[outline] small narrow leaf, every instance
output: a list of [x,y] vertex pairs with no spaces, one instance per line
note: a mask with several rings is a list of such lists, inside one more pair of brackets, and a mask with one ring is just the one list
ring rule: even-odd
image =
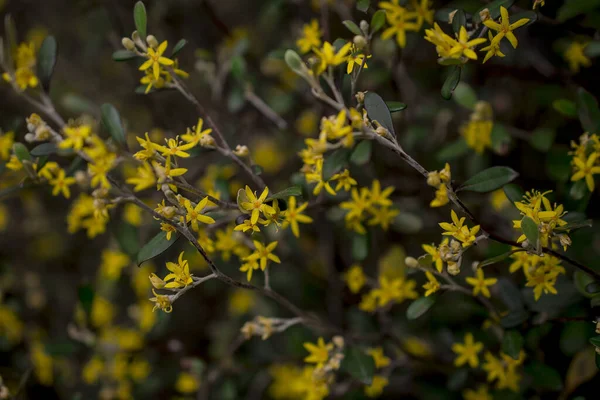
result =
[[172,58],[173,57],[183,49],[187,43],[187,40],[185,39],[180,39],[175,45],[171,53]]
[[465,10],[459,9],[455,12],[452,22],[452,26],[453,30],[455,33],[459,33],[461,28],[466,26],[466,15],[464,11]]
[[358,0],[356,6],[356,7],[358,10],[366,13],[368,11],[370,4],[370,0]]
[[134,59],[139,56],[137,54],[131,51],[123,49],[122,49],[115,51],[112,55],[112,59],[115,61],[128,61]]
[[501,166],[495,166],[482,171],[469,179],[456,190],[461,191],[488,192],[496,190],[509,183],[518,177],[518,173],[510,168]]
[[407,108],[407,106],[405,103],[394,101],[387,101],[389,102],[385,102],[391,114],[399,111],[401,111]]
[[56,153],[58,149],[55,143],[49,142],[47,143],[43,143],[37,146],[30,151],[30,154],[35,157],[44,156],[45,156]]
[[138,1],[134,7],[134,20],[137,31],[142,39],[145,40],[147,33],[147,15],[145,6],[142,1]]
[[346,20],[342,22],[345,27],[351,32],[356,35],[364,35],[357,24],[350,20]]
[[289,197],[294,196],[301,196],[302,192],[301,188],[298,186],[292,186],[290,187],[285,189],[270,196],[265,200],[267,201],[271,201],[277,199],[282,199],[287,200]]
[[482,268],[491,265],[498,263],[503,261],[514,253],[524,251],[524,249],[517,249],[510,251],[491,258],[487,259],[483,261],[478,264],[478,268]]
[[521,220],[521,228],[527,239],[531,245],[537,248],[539,239],[539,230],[537,224],[530,217],[526,216]]
[[113,105],[108,103],[106,103],[101,106],[101,110],[102,122],[110,134],[116,142],[122,145],[126,145],[125,133],[121,121],[119,113]]
[[459,82],[454,91],[453,99],[460,105],[468,109],[474,109],[475,106],[478,100],[475,92],[470,85],[463,82]]
[[450,100],[455,89],[460,81],[461,73],[461,67],[457,66],[453,66],[451,70],[444,83],[441,90],[441,94],[444,99]]
[[418,318],[426,313],[435,303],[435,296],[429,296],[427,297],[423,297],[419,298],[411,303],[408,307],[406,312],[406,316],[408,320],[413,320]]
[[90,315],[93,302],[95,295],[92,284],[86,284],[78,287],[78,297],[84,311],[88,316]]
[[373,358],[358,347],[348,347],[345,353],[344,358],[341,364],[341,369],[365,385],[370,385],[375,372],[375,364]]
[[362,261],[367,258],[369,247],[368,242],[369,244],[368,237],[365,233],[364,235],[358,234],[354,234],[352,241],[352,254],[353,258],[357,261]]
[[576,118],[578,114],[577,113],[577,105],[573,101],[566,99],[556,99],[552,104],[553,108],[564,116],[572,118]]
[[167,232],[161,231],[145,245],[142,248],[137,255],[137,261],[138,267],[144,262],[160,255],[175,243],[179,237],[179,232],[173,232],[170,240],[167,240]]
[[374,33],[380,30],[383,26],[385,24],[386,14],[385,10],[381,10],[376,11],[373,16],[371,20],[371,33]]
[[578,93],[577,105],[578,107],[578,113],[581,124],[585,131],[592,132],[596,132],[600,131],[600,109],[597,101],[595,97],[583,88],[579,88]]
[[372,144],[371,140],[363,140],[355,147],[350,157],[350,162],[357,165],[363,165],[369,162],[370,158],[371,158]]
[[326,157],[323,163],[323,167],[322,174],[324,181],[328,181],[332,176],[338,172],[344,167],[346,166],[350,155],[350,149],[338,149],[330,155]]
[[368,92],[365,96],[364,105],[368,115],[370,119],[376,121],[389,131],[393,135],[395,136],[395,133],[391,116],[389,108],[383,100],[377,93],[373,92]]
[[31,162],[32,158],[26,146],[21,143],[17,142],[13,144],[13,152],[17,159],[22,162],[26,160]]
[[56,62],[57,58],[57,44],[56,40],[53,36],[49,36],[44,39],[38,52],[37,59],[37,72],[36,74],[45,92],[49,92],[50,83]]
[[509,356],[515,360],[519,359],[520,352],[523,346],[524,341],[522,335],[518,331],[514,330],[510,330],[505,332],[502,343],[502,351]]

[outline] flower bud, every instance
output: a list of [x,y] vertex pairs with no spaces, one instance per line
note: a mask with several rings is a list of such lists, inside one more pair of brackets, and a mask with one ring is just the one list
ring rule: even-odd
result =
[[353,43],[355,44],[356,48],[360,50],[361,49],[365,48],[367,44],[367,41],[365,37],[361,35],[355,35],[353,39]]
[[480,15],[481,22],[487,21],[487,20],[491,19],[491,17],[490,12],[488,8],[485,8],[479,12],[479,17]]
[[454,18],[458,10],[459,9],[457,9],[453,11],[448,14],[448,21],[451,25],[452,23]]
[[428,173],[427,180],[427,184],[430,186],[438,188],[441,183],[440,174],[436,171],[432,171]]
[[369,23],[367,21],[363,20],[361,20],[359,25],[360,29],[364,32],[368,32],[369,28]]
[[243,145],[237,145],[234,151],[233,152],[236,156],[240,157],[244,157],[248,156],[249,152],[249,150],[247,146]]
[[412,268],[416,268],[420,265],[419,264],[418,260],[413,257],[406,257],[405,259],[405,263],[407,267]]
[[300,75],[305,75],[305,65],[300,57],[295,51],[291,50],[287,50],[284,56],[285,61],[290,68],[296,73]]
[[134,51],[135,49],[135,43],[130,38],[124,37],[121,42],[124,48],[130,51]]
[[166,282],[155,274],[156,273],[151,273],[149,276],[150,281],[154,288],[159,289],[163,289],[166,284]]
[[76,182],[80,187],[84,187],[87,185],[88,181],[88,176],[86,172],[79,170],[75,172],[74,177],[76,181]]
[[153,35],[148,35],[146,38],[146,42],[152,49],[157,48],[159,44],[155,36]]
[[333,342],[336,347],[340,348],[340,349],[344,347],[344,338],[341,336],[334,336],[332,339]]
[[36,136],[35,135],[31,133],[27,133],[24,138],[25,140],[26,141],[30,143],[35,141],[36,140]]
[[449,261],[447,265],[447,270],[450,275],[458,275],[460,272],[460,266],[458,262],[450,261]]
[[169,218],[170,219],[174,217],[176,213],[177,209],[175,207],[171,206],[167,206],[162,208],[161,213],[165,218]]
[[375,131],[377,134],[384,137],[389,135],[389,131],[385,128],[383,126],[379,126]]

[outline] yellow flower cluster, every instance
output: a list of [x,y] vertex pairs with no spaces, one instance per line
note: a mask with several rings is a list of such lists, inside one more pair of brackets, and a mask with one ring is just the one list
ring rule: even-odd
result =
[[[556,203],[552,205],[546,196],[553,191],[540,192],[533,190],[524,194],[524,200],[515,202],[515,205],[523,217],[527,217],[531,218],[538,228],[540,245],[547,248],[557,242],[565,249],[571,244],[571,240],[568,235],[568,231],[561,229],[568,224],[561,218],[567,213],[562,205]],[[522,231],[522,220],[513,220],[513,227]],[[517,243],[522,243],[527,239],[524,233],[517,239]],[[536,246],[533,242],[531,245]]]
[[579,72],[581,67],[589,67],[592,65],[592,61],[590,59],[585,53],[586,48],[589,44],[589,42],[572,41],[568,46],[564,52],[563,56],[568,63],[570,68],[571,72],[575,74]]
[[486,148],[492,148],[491,136],[493,125],[493,117],[492,108],[490,104],[484,101],[479,101],[475,106],[474,112],[471,114],[469,122],[461,126],[460,131],[468,146],[477,152],[478,154],[482,154]]
[[388,39],[394,37],[399,47],[403,48],[406,47],[406,32],[418,32],[426,21],[430,26],[433,22],[434,10],[430,8],[431,4],[431,0],[411,0],[406,4],[397,0],[385,1],[379,3],[379,8],[386,11],[386,20],[389,27],[382,32],[382,39]]
[[508,389],[514,392],[519,392],[519,383],[523,375],[516,370],[523,364],[525,357],[525,353],[522,349],[519,354],[519,358],[515,359],[501,352],[499,353],[498,357],[487,351],[484,355],[485,361],[482,366],[483,370],[487,373],[487,378],[488,382],[496,381],[496,389],[500,390],[504,389]]
[[571,163],[573,167],[573,174],[571,178],[572,181],[578,181],[584,179],[590,192],[593,192],[595,187],[594,174],[600,174],[600,161],[598,158],[600,155],[600,140],[597,134],[592,134],[584,133],[579,139],[579,143],[573,141],[571,142],[572,152],[570,153],[573,157]]
[[547,254],[540,256],[520,251],[512,254],[511,257],[514,260],[509,267],[509,272],[513,273],[519,270],[522,270],[527,281],[526,286],[533,288],[534,296],[536,302],[541,297],[542,293],[547,294],[558,294],[555,286],[558,275],[567,273],[561,265],[561,260]]
[[370,189],[366,186],[359,189],[353,188],[351,192],[351,199],[340,203],[340,207],[347,211],[345,217],[346,226],[351,230],[360,234],[366,234],[366,230],[363,224],[368,218],[367,224],[371,226],[375,226],[380,225],[382,229],[387,230],[395,217],[399,214],[398,210],[392,208],[392,201],[388,198],[395,189],[390,186],[381,191],[381,185],[378,180],[374,180]]
[[464,224],[466,218],[461,216],[460,220],[454,210],[451,210],[451,214],[452,224],[444,222],[438,224],[445,231],[441,234],[451,236],[458,241],[462,243],[463,248],[471,246],[476,240],[476,236],[480,229],[479,224],[471,228]]
[[396,304],[400,304],[406,300],[418,298],[418,294],[415,290],[416,282],[404,277],[398,277],[392,278],[380,275],[378,281],[378,286],[373,288],[363,296],[359,305],[360,309],[366,312],[375,312],[378,308],[382,308]]
[[446,163],[444,169],[437,171],[432,171],[428,173],[427,180],[427,184],[432,187],[436,188],[435,197],[430,203],[430,207],[440,207],[445,205],[449,203],[448,193],[448,189],[447,185],[451,182],[451,172],[450,167],[448,163]]
[[14,60],[14,71],[10,71],[4,72],[2,76],[5,81],[10,82],[14,82],[19,90],[23,91],[28,88],[34,88],[38,86],[39,80],[35,74],[36,60],[36,50],[33,42],[29,43],[22,43],[15,49]]

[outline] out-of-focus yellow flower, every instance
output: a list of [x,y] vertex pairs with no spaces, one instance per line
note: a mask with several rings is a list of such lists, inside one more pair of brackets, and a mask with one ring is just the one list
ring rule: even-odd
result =
[[457,355],[454,362],[455,366],[459,367],[465,364],[469,364],[470,368],[476,368],[479,364],[478,354],[483,348],[483,344],[479,342],[475,342],[472,333],[467,333],[464,338],[464,343],[455,343],[452,345],[452,349]]
[[305,24],[302,28],[302,36],[296,41],[296,45],[297,45],[301,53],[307,53],[313,49],[320,47],[321,43],[321,36],[322,34],[319,25],[318,20],[314,19],[308,24]]
[[183,372],[179,374],[176,382],[175,387],[178,392],[185,394],[191,394],[196,392],[200,387],[200,382],[199,378],[195,375],[187,372]]
[[373,398],[378,397],[382,394],[385,387],[389,384],[389,380],[386,377],[378,375],[374,375],[370,385],[365,387],[364,391],[367,396]]
[[352,293],[359,293],[362,288],[366,283],[366,277],[361,266],[357,265],[354,265],[349,268],[349,270],[344,273],[343,278]]

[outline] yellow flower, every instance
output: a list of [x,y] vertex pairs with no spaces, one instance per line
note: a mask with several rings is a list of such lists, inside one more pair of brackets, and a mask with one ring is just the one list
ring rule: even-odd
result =
[[478,45],[487,41],[485,38],[478,38],[469,40],[469,36],[466,27],[462,26],[457,36],[457,40],[455,45],[451,48],[449,53],[450,57],[458,58],[463,56],[473,60],[477,60],[477,54],[473,50],[474,47]]
[[274,214],[275,210],[272,207],[265,203],[265,201],[269,193],[268,187],[266,187],[258,198],[256,192],[252,192],[249,186],[247,184],[245,188],[246,201],[241,202],[240,206],[242,209],[251,213],[251,218],[250,220],[253,225],[257,223],[259,216],[261,212],[266,215]]
[[497,278],[491,278],[485,279],[483,269],[479,267],[476,272],[477,278],[467,277],[466,279],[467,283],[473,286],[473,296],[477,296],[480,292],[484,297],[490,298],[491,296],[488,286],[491,286],[497,283]]
[[366,282],[366,277],[361,266],[357,265],[352,265],[349,270],[344,273],[343,278],[351,292],[357,294],[362,288]]
[[169,159],[172,156],[183,158],[187,158],[191,155],[185,151],[194,147],[195,145],[194,143],[180,144],[178,137],[176,138],[165,139],[167,146],[157,145],[152,145],[156,150],[160,151],[163,156]]
[[569,65],[570,70],[574,73],[578,73],[581,67],[589,67],[592,65],[592,61],[587,57],[585,53],[585,49],[589,43],[582,43],[574,41],[569,44],[569,47],[565,50],[564,57],[567,61]]
[[371,200],[369,196],[369,190],[366,188],[361,188],[360,191],[354,187],[351,192],[351,201],[347,201],[340,203],[340,207],[343,209],[349,210],[345,217],[347,220],[356,217],[362,217],[363,213],[367,209],[371,206]]
[[379,397],[383,393],[383,389],[389,384],[388,378],[378,375],[374,375],[370,385],[365,387],[364,390],[365,394],[369,397]]
[[329,357],[329,352],[333,350],[335,344],[331,343],[326,344],[323,338],[319,337],[316,345],[312,343],[306,341],[303,345],[304,347],[310,354],[304,358],[305,363],[310,363],[317,364],[317,368],[321,367],[328,361]]
[[245,232],[249,230],[252,230],[252,232],[260,232],[260,228],[257,224],[253,224],[250,219],[246,219],[240,224],[236,226],[235,225],[234,231],[240,231]]
[[114,280],[118,279],[121,275],[122,269],[128,266],[130,262],[129,257],[125,254],[119,251],[107,250],[103,251],[101,256],[102,262],[100,268],[100,272],[103,278],[110,280]]
[[480,229],[479,224],[470,229],[465,225],[464,226],[465,217],[458,219],[458,218],[454,210],[451,210],[451,216],[453,223],[451,224],[443,222],[438,225],[447,232],[441,233],[444,235],[449,235],[453,237],[457,240],[461,242],[463,247],[467,247],[475,242],[476,236]]
[[455,366],[459,367],[463,365],[468,363],[471,368],[476,368],[479,364],[479,360],[477,355],[483,348],[483,344],[479,342],[475,342],[472,333],[467,333],[464,338],[464,344],[458,343],[453,343],[452,348],[453,352],[457,354],[454,362]]
[[[171,273],[164,277],[164,281],[169,283],[165,284],[165,288],[181,288],[187,286],[193,282],[192,276],[189,271],[189,265],[188,261],[183,259],[184,252],[182,251],[178,258],[178,263],[169,262],[165,263],[167,268]],[[171,280],[173,282],[167,282]]]
[[75,150],[81,150],[86,139],[90,137],[91,131],[91,126],[87,125],[76,126],[78,127],[68,126],[62,129],[66,138],[62,141],[61,141],[58,147],[64,149],[68,148],[72,148]]
[[88,163],[88,172],[91,177],[91,186],[96,187],[101,186],[102,188],[109,189],[111,185],[110,184],[107,177],[108,172],[112,169],[115,163],[116,158],[115,154],[110,153],[103,157],[95,159],[92,163]]
[[479,154],[483,154],[484,150],[492,147],[491,135],[493,126],[493,122],[490,120],[471,120],[460,127],[460,132],[469,147],[473,149]]
[[112,321],[116,313],[115,307],[106,299],[98,295],[95,295],[93,300],[90,314],[91,320],[93,326],[98,328],[109,325]]
[[441,207],[449,203],[449,199],[447,193],[447,188],[445,184],[440,184],[438,188],[435,193],[435,197],[430,203],[430,207],[434,208],[437,207]]
[[[417,31],[421,27],[415,22],[410,20],[416,18],[418,14],[411,12],[407,12],[404,8],[400,7],[396,8],[397,12],[386,14],[387,23],[391,26],[384,30],[381,36],[384,40],[388,39],[395,35],[396,41],[400,48],[404,48],[406,45],[406,31]],[[380,2],[380,7],[383,5]]]
[[570,181],[578,181],[582,179],[585,179],[588,188],[590,192],[594,192],[595,184],[593,174],[600,174],[600,166],[596,166],[596,161],[598,157],[599,153],[594,152],[589,155],[587,159],[582,159],[578,157],[574,157],[573,161],[575,172],[572,177]]
[[549,293],[553,294],[557,294],[557,291],[555,287],[556,280],[558,276],[559,272],[555,270],[548,271],[542,268],[539,268],[534,271],[527,277],[526,287],[533,287],[535,300],[538,301],[542,294],[542,292],[546,294]]
[[418,295],[414,288],[416,284],[414,280],[406,280],[402,278],[389,279],[386,277],[379,275],[379,287],[373,290],[373,294],[377,299],[377,303],[378,307],[383,307],[392,302],[401,303],[407,299],[416,299]]
[[508,12],[505,7],[501,6],[500,9],[501,14],[501,18],[500,23],[494,21],[490,19],[484,21],[484,25],[494,31],[498,32],[491,42],[492,45],[498,44],[502,38],[506,37],[514,48],[517,48],[518,44],[518,41],[512,31],[528,23],[530,19],[523,18],[511,24]]
[[175,386],[177,391],[184,394],[191,394],[197,392],[200,386],[199,378],[195,375],[187,372],[181,372],[178,377]]
[[149,299],[153,302],[155,303],[155,305],[152,311],[154,311],[158,308],[159,308],[165,312],[168,313],[172,312],[172,305],[169,297],[165,295],[161,295],[156,293],[154,289],[152,289],[152,293],[156,296]]
[[326,41],[320,49],[316,48],[313,50],[318,59],[318,62],[316,66],[316,73],[319,75],[325,71],[328,67],[340,65],[346,61],[348,53],[350,52],[352,44],[353,43],[349,42],[344,45],[336,52],[332,44]]
[[248,262],[243,263],[240,268],[239,271],[244,272],[246,272],[247,276],[247,281],[249,282],[250,281],[252,277],[253,271],[258,269],[259,265],[257,261],[252,260],[248,260]]
[[422,286],[426,291],[424,295],[427,297],[434,293],[438,291],[440,287],[440,285],[435,276],[431,273],[427,271],[425,273],[428,280],[429,281]]
[[299,237],[299,228],[298,223],[312,223],[313,219],[312,218],[302,214],[302,213],[307,207],[309,203],[304,203],[298,207],[296,207],[296,198],[292,196],[288,200],[288,207],[284,214],[285,221],[283,225],[284,228],[290,225],[293,233],[295,237]]
[[382,229],[387,231],[390,225],[393,220],[399,213],[399,211],[388,207],[382,207],[378,208],[373,208],[369,210],[373,217],[368,221],[368,225],[381,225]]
[[162,223],[162,221],[160,225],[162,231],[166,232],[166,238],[169,242],[170,241],[173,233],[177,232],[177,230],[173,225],[166,223]]
[[321,32],[318,21],[314,18],[309,24],[305,24],[302,28],[302,37],[297,40],[296,44],[302,54],[307,53],[314,48],[318,48],[321,44]]
[[[359,51],[354,44],[352,47],[350,53],[347,60],[347,74],[351,74],[356,66],[358,70],[362,66],[364,61],[364,69],[369,68],[365,60],[365,55],[360,53],[360,49]],[[372,57],[370,54],[367,59]]]
[[199,144],[208,137],[212,131],[212,129],[208,129],[202,130],[203,126],[203,121],[200,117],[197,124],[194,128],[193,133],[189,128],[185,135],[184,133],[181,137],[185,142],[194,144],[194,146]]
[[163,41],[157,48],[156,50],[152,48],[148,48],[146,55],[149,59],[139,67],[139,70],[144,71],[148,69],[152,68],[153,76],[158,81],[161,69],[161,65],[170,66],[174,64],[174,61],[168,58],[162,56],[165,51],[169,42]]
[[533,9],[535,10],[538,6],[544,6],[545,4],[545,0],[534,0],[534,2],[532,8]]
[[83,368],[82,373],[82,377],[84,381],[89,385],[94,385],[99,379],[101,375],[105,368],[104,363],[100,357],[96,356],[87,362]]
[[207,205],[208,201],[208,197],[204,197],[194,208],[190,200],[186,200],[184,203],[185,208],[187,212],[185,219],[187,223],[191,222],[192,227],[195,232],[199,231],[198,221],[207,224],[211,224],[216,223],[214,219],[201,213]]
[[500,211],[510,204],[510,202],[503,189],[499,189],[494,191],[490,194],[490,202],[495,211]]
[[410,0],[413,7],[417,16],[417,20],[416,22],[420,29],[424,22],[426,22],[431,25],[433,24],[434,14],[434,10],[429,8],[431,5],[431,0],[420,0],[420,4],[418,0]]
[[136,205],[129,203],[124,206],[123,211],[123,220],[129,224],[133,226],[137,227],[141,226],[143,220],[143,216],[142,209]]
[[256,302],[256,298],[252,291],[247,290],[243,289],[237,289],[232,292],[229,298],[229,303],[228,307],[230,312],[235,315],[241,315],[245,314],[252,309]]
[[126,179],[126,183],[133,185],[135,185],[133,191],[138,192],[149,188],[156,184],[156,178],[154,174],[153,170],[150,164],[145,161],[141,166],[137,167],[135,175],[131,177]]
[[466,389],[468,390],[463,391],[463,399],[466,400],[493,400],[493,397],[489,394],[487,386],[483,385],[480,385],[476,391],[471,389]]
[[69,199],[71,194],[69,186],[75,184],[76,179],[72,177],[66,177],[66,172],[62,169],[60,169],[57,174],[55,178],[49,181],[49,182],[53,187],[52,193],[54,197],[61,193],[65,198]]
[[338,191],[343,188],[345,191],[349,191],[352,186],[357,186],[357,181],[351,177],[348,169],[344,169],[342,172],[335,174],[331,177],[330,181],[337,181],[337,184],[334,190]]
[[[431,245],[423,244],[422,247],[424,251],[432,257],[432,261],[436,268],[439,273],[441,273],[443,268],[443,260],[440,252],[438,248],[433,245]],[[446,245],[448,241],[447,237],[442,241],[442,245]]]
[[30,355],[35,374],[38,380],[42,385],[49,386],[53,385],[53,379],[54,375],[53,370],[53,358],[46,352],[45,347],[42,343],[36,340],[32,345],[30,349]]
[[259,262],[261,270],[265,270],[267,265],[268,259],[276,263],[281,263],[280,259],[275,255],[271,253],[276,247],[278,243],[277,241],[272,242],[265,246],[257,241],[252,241],[255,247],[255,251],[250,255],[244,258],[244,261],[252,261]]
[[0,130],[0,160],[6,160],[10,158],[11,151],[14,143],[14,132],[10,131],[3,134]]
[[479,50],[481,51],[485,51],[487,52],[484,58],[483,63],[487,62],[492,56],[497,56],[501,58],[505,57],[505,54],[501,52],[500,47],[500,42],[492,43],[493,39],[493,35],[489,30],[488,32],[488,37],[490,41],[489,45]]
[[445,33],[440,27],[437,23],[434,23],[434,29],[425,29],[425,39],[430,42],[436,46],[436,51],[439,57],[446,58],[455,58],[456,54],[451,56],[451,51],[458,43],[455,39]]
[[375,365],[375,367],[378,369],[386,367],[391,364],[391,359],[385,356],[382,347],[378,347],[374,348],[368,348],[367,353],[373,358]]
[[313,195],[318,195],[324,187],[330,195],[335,196],[336,192],[330,185],[330,181],[331,179],[327,181],[323,180],[323,158],[319,158],[315,163],[313,169],[305,174],[305,176],[307,183],[317,183],[313,190]]
[[145,139],[138,137],[136,139],[140,145],[144,150],[139,151],[134,154],[134,158],[139,159],[137,160],[145,161],[153,157],[159,145],[152,142],[149,136],[148,131],[145,134]]
[[361,301],[359,305],[359,309],[366,312],[374,312],[377,308],[377,303],[378,299],[375,290],[373,290],[362,296]]

